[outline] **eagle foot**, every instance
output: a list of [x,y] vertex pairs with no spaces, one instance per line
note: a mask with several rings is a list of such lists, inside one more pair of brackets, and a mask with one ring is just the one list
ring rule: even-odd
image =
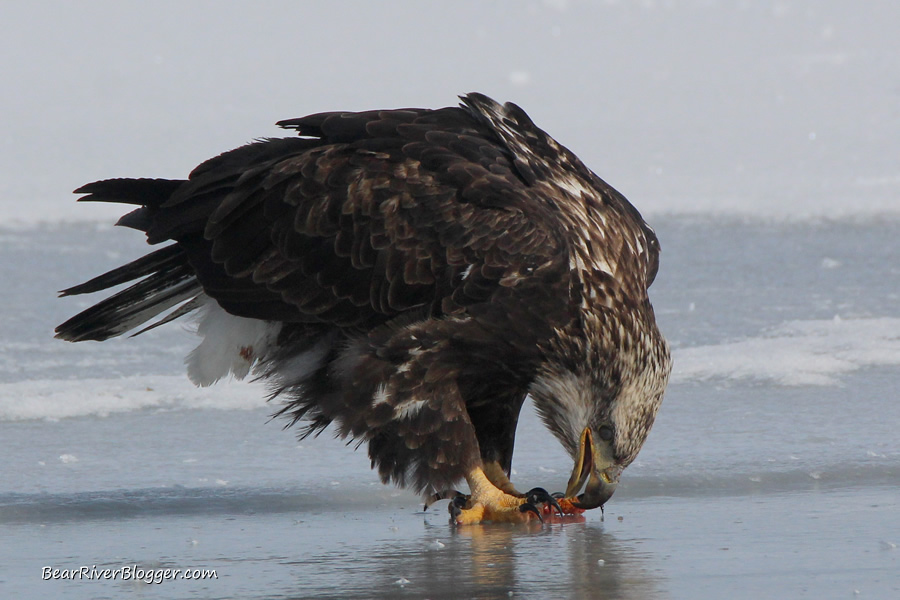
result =
[[543,524],[542,510],[548,514],[552,506],[561,517],[564,513],[557,501],[541,488],[535,488],[527,493],[524,498],[509,495],[504,493],[499,502],[487,503],[479,501],[473,502],[471,496],[461,494],[452,499],[448,507],[452,522],[457,525],[474,524],[486,521],[501,522],[527,522],[535,517]]
[[451,522],[457,525],[477,524],[486,521],[524,523],[536,517],[539,521],[543,522],[542,509],[549,511],[550,507],[554,508],[558,514],[562,515],[563,511],[556,499],[542,488],[535,488],[521,496],[508,494],[476,474],[469,483],[474,492],[470,495],[457,494],[451,501],[448,507],[451,517]]
[[556,510],[557,514],[562,517],[564,513],[563,510],[555,497],[542,488],[534,488],[525,494],[526,503],[535,506],[541,505],[547,513],[551,513],[551,508]]
[[[535,505],[520,498],[507,495],[500,503],[471,502],[463,497],[450,503],[448,507],[451,517],[451,522],[456,525],[464,525],[477,524],[488,521],[499,522],[525,523],[536,517],[541,523],[543,519],[540,511]],[[517,501],[511,503],[507,498]]]

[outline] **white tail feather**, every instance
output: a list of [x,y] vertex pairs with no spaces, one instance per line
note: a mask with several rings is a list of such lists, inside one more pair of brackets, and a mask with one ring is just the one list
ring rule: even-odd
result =
[[281,327],[279,323],[239,317],[229,314],[213,300],[208,298],[198,312],[197,334],[203,337],[202,341],[185,359],[190,380],[197,386],[209,386],[230,374],[239,379],[243,379],[250,371],[256,361],[265,356],[276,339]]

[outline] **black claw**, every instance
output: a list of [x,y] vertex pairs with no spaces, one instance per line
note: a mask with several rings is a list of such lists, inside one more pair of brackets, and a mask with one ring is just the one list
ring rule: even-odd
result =
[[564,498],[565,496],[565,494],[561,492],[556,492],[551,494],[552,497],[558,500]]
[[519,512],[524,513],[531,512],[537,516],[541,523],[543,523],[543,519],[541,514],[534,504],[530,502],[526,502],[519,506]]
[[460,509],[464,509],[469,502],[470,496],[457,492],[457,495],[453,497],[451,501],[451,505],[455,506]]
[[426,511],[433,504],[438,501],[446,499],[453,499],[461,495],[461,492],[452,489],[448,489],[433,494],[426,499],[423,510]]
[[451,502],[448,506],[448,511],[451,516],[451,522],[456,522],[457,518],[461,513],[462,508],[455,503],[457,502]]
[[448,510],[451,516],[451,521],[455,523],[458,517],[469,502],[469,496],[456,491],[457,495],[452,498],[448,506]]
[[436,493],[427,498],[424,503],[423,508],[423,512],[427,511],[429,507],[436,502],[441,499],[440,494]]
[[549,504],[555,508],[560,516],[563,516],[563,512],[554,495],[550,495],[544,488],[534,488],[528,492],[527,491],[526,498],[528,503],[537,504]]
[[[457,518],[466,507],[469,504],[470,496],[457,491],[453,491],[456,495],[452,497],[451,501],[448,506],[448,510],[451,516],[451,522],[456,523]],[[451,491],[447,491],[443,493],[448,493]]]

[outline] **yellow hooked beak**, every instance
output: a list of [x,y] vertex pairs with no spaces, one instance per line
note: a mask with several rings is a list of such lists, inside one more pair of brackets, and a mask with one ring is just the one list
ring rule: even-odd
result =
[[[594,437],[589,427],[582,432],[578,453],[572,474],[569,480],[565,496],[571,499],[574,507],[581,509],[591,509],[603,506],[611,497],[615,491],[622,469],[614,463],[611,446],[601,442],[600,446],[594,444]],[[585,490],[575,498],[583,486]]]

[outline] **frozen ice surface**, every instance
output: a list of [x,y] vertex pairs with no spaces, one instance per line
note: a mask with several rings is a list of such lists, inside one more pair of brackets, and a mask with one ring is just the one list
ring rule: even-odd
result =
[[[659,217],[654,223],[664,244],[664,267],[652,291],[659,320],[674,346],[675,376],[650,439],[607,508],[605,521],[591,511],[584,522],[525,528],[490,526],[457,530],[449,526],[444,501],[422,513],[420,498],[380,483],[364,454],[326,435],[300,443],[273,421],[261,385],[227,381],[203,390],[189,384],[181,360],[196,340],[176,324],[133,339],[73,345],[51,339],[52,326],[80,306],[81,299],[55,300],[53,291],[145,250],[139,236],[86,224],[2,231],[0,278],[20,284],[0,289],[0,302],[19,311],[0,315],[0,431],[5,459],[0,480],[0,587],[5,595],[25,596],[36,591],[62,598],[108,598],[145,594],[183,598],[477,597],[589,597],[597,590],[621,598],[716,598],[726,589],[730,597],[847,597],[855,590],[874,598],[898,592],[898,556],[890,532],[900,527],[897,484],[900,479],[900,423],[896,278],[884,273],[896,260],[900,222],[765,225],[724,220]],[[521,486],[563,490],[571,462],[527,405],[518,436],[514,477]],[[133,564],[143,568],[213,568],[219,579],[151,584],[116,581],[40,581],[41,568],[120,567]],[[822,245],[841,260],[841,268],[821,269]],[[107,242],[120,249],[120,256],[102,258]]]
[[[389,16],[381,5],[358,3],[335,10],[332,4],[264,3],[211,11],[207,3],[54,5],[8,3],[0,20],[0,64],[13,93],[0,96],[5,131],[0,140],[0,378],[0,597],[113,598],[893,598],[900,597],[900,435],[900,191],[897,2],[779,1],[542,2],[519,7],[462,0],[453,7],[407,1]],[[200,390],[189,385],[182,361],[197,341],[176,323],[132,339],[74,345],[52,340],[52,328],[93,299],[56,300],[54,292],[146,252],[139,235],[110,227],[121,207],[75,205],[67,191],[94,179],[119,176],[181,177],[197,162],[258,135],[279,135],[272,122],[321,110],[446,105],[470,89],[515,102],[633,201],[656,228],[663,246],[662,267],[651,292],[660,325],[674,347],[674,378],[653,432],[601,519],[595,510],[581,522],[525,527],[451,528],[443,502],[422,513],[419,497],[380,484],[365,455],[326,435],[300,443],[269,416],[260,385],[231,382]],[[570,461],[526,405],[518,437],[513,477],[521,487],[564,488]],[[132,580],[42,581],[42,568],[76,569],[215,569],[217,578],[149,584]],[[341,47],[322,61],[322,48]]]

